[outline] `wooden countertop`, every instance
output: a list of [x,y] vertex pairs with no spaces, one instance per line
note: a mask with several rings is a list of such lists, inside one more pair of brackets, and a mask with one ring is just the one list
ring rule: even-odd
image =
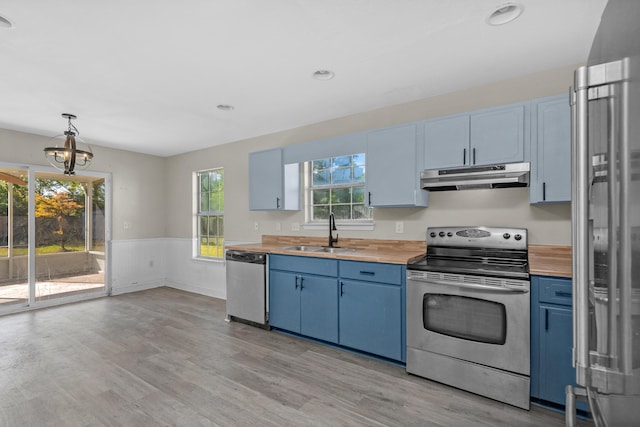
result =
[[406,264],[422,257],[426,252],[426,245],[424,241],[391,240],[340,238],[338,246],[348,248],[357,248],[357,251],[341,253],[308,252],[282,249],[288,246],[300,245],[321,246],[328,244],[325,238],[298,236],[274,236],[264,235],[261,243],[228,246],[227,249],[261,252],[272,254],[279,254],[360,261],[399,264]]
[[570,246],[531,245],[529,245],[529,260],[530,274],[535,275],[542,275],[572,278],[572,252]]
[[[358,248],[358,251],[334,254],[319,252],[308,252],[282,249],[288,246],[301,245],[323,246],[327,243],[325,238],[298,236],[276,236],[264,235],[261,243],[251,244],[231,245],[226,249],[251,251],[278,254],[373,262],[400,264],[407,264],[422,257],[426,252],[426,245],[424,241],[401,240],[388,240],[341,238],[339,242],[339,247]],[[572,277],[572,255],[570,246],[534,245],[529,245],[529,254],[530,274],[561,277]]]

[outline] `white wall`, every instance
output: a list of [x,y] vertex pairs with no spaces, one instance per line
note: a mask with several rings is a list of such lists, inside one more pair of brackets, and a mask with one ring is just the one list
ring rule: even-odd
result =
[[[167,210],[167,235],[173,238],[188,238],[192,231],[191,192],[191,174],[196,170],[218,167],[225,167],[225,237],[229,240],[260,241],[262,234],[325,236],[324,230],[312,231],[303,229],[298,232],[290,231],[293,223],[304,223],[304,212],[249,212],[248,207],[248,152],[256,151],[422,119],[565,93],[572,82],[573,71],[577,65],[507,81],[333,120],[175,156],[168,159],[172,166],[167,171],[169,196],[172,201]],[[424,239],[426,226],[457,225],[493,225],[528,227],[531,243],[570,245],[570,204],[529,206],[528,188],[431,193],[429,208],[389,209],[378,208],[374,211],[375,229],[371,231],[340,231],[340,236],[391,239]],[[395,221],[403,221],[405,233],[395,234]],[[259,230],[254,230],[254,222],[259,223]]]
[[[166,246],[163,239],[166,234],[166,207],[167,203],[165,166],[166,159],[154,156],[96,146],[92,146],[95,157],[89,171],[112,173],[113,200],[112,218],[112,290],[114,294],[151,287],[164,285],[166,280]],[[48,165],[42,151],[48,142],[48,137],[0,129],[0,143],[1,161],[21,165]],[[124,228],[124,222],[128,223],[128,228]]]
[[[575,66],[540,73],[523,78],[502,82],[284,131],[166,158],[94,146],[95,159],[91,170],[113,173],[113,204],[112,281],[114,294],[167,284],[182,289],[222,298],[226,297],[224,263],[192,260],[193,202],[192,176],[194,171],[219,167],[225,167],[225,237],[227,241],[260,241],[262,234],[305,235],[325,236],[324,230],[291,232],[291,223],[304,223],[304,212],[249,212],[248,207],[248,153],[255,151],[383,127],[390,125],[559,94],[568,92]],[[374,231],[339,231],[342,237],[423,240],[426,226],[479,224],[528,227],[531,243],[570,245],[570,204],[529,206],[528,189],[510,189],[431,193],[429,208],[389,209],[376,209],[374,213],[375,227]],[[20,164],[46,164],[42,151],[49,138],[30,134],[0,129],[0,150],[3,154],[2,161]],[[405,233],[395,234],[395,221],[404,221]],[[259,223],[259,230],[254,230],[254,222]]]

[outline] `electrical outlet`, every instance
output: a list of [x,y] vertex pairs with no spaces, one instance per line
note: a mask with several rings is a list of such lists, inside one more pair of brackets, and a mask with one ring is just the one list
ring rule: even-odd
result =
[[259,230],[259,224],[258,222],[254,222],[254,230],[257,231]]
[[399,221],[395,223],[395,232],[400,234],[403,233],[404,233],[404,223],[400,221]]
[[291,224],[291,231],[300,231],[300,224],[296,222],[295,222]]
[[123,228],[125,229],[129,229],[130,225],[129,222],[125,221],[123,224]]

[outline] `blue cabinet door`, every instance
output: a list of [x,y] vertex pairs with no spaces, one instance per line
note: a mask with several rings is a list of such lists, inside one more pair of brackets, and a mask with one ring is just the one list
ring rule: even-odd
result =
[[402,308],[402,288],[399,286],[349,280],[340,280],[340,344],[396,360],[402,360],[402,325],[403,321]]
[[539,397],[544,400],[565,405],[565,387],[569,384],[575,385],[575,370],[572,366],[572,309],[542,305],[539,309],[540,353],[540,362]]
[[271,326],[297,333],[300,333],[300,299],[299,282],[300,278],[297,274],[290,272],[275,271],[271,270],[269,276],[269,322]]
[[471,165],[484,165],[498,163],[511,163],[524,161],[525,143],[525,125],[524,121],[526,105],[521,104],[506,107],[476,112],[470,115],[470,129]]
[[299,210],[300,206],[299,181],[299,164],[284,164],[282,148],[257,152],[249,153],[249,210]]
[[282,150],[278,149],[249,153],[249,210],[279,210],[283,204],[283,196],[284,188],[283,179],[284,171],[283,167]]
[[567,95],[563,95],[534,103],[533,108],[532,147],[532,179],[530,185],[530,203],[571,202],[571,115],[569,102]]
[[310,337],[336,343],[338,342],[338,286],[336,278],[322,277],[303,275],[300,279],[300,333]]
[[469,152],[470,130],[469,114],[447,117],[429,120],[424,123],[425,165],[425,169],[437,169],[468,165],[470,157]]
[[419,174],[423,168],[422,156],[418,156],[417,136],[418,128],[417,124],[411,124],[388,128],[369,132],[367,136],[366,171],[367,175],[366,180],[367,194],[364,202],[371,207],[427,206],[428,198],[428,193],[419,187]]

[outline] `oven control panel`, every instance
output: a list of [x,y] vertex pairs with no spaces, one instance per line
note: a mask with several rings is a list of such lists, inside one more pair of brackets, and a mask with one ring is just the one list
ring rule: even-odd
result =
[[526,250],[528,245],[527,233],[527,229],[521,228],[493,227],[475,226],[469,226],[465,227],[428,227],[426,240],[427,246],[444,246],[467,247]]

